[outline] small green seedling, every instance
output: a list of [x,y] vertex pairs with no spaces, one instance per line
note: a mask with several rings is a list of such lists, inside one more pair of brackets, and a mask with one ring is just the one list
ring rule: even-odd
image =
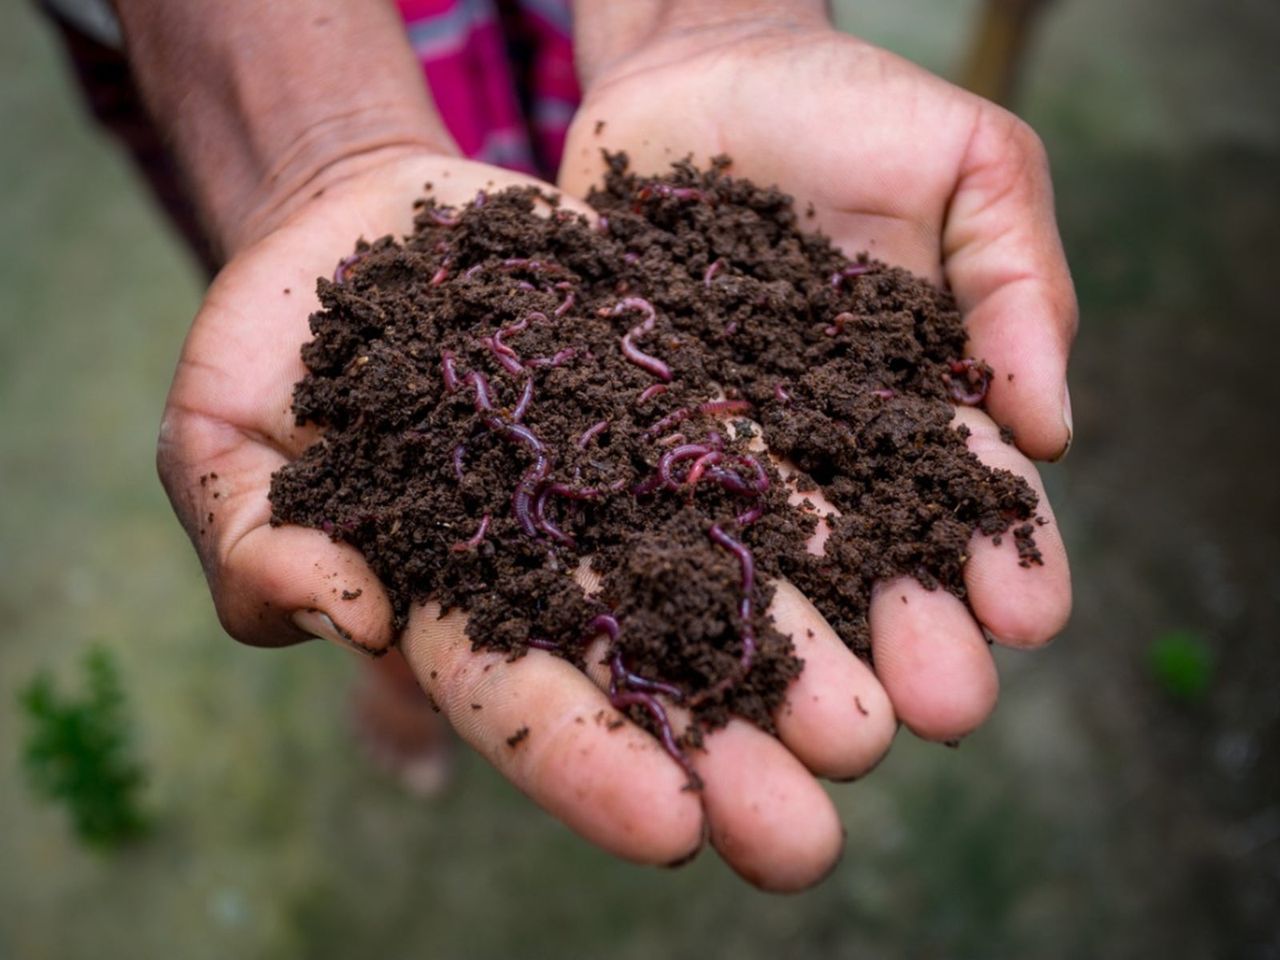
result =
[[142,766],[131,757],[130,733],[123,692],[112,656],[105,648],[92,648],[83,660],[84,692],[80,698],[62,698],[48,672],[39,673],[20,694],[20,703],[29,723],[23,754],[24,768],[35,793],[50,802],[66,805],[77,837],[91,847],[114,848],[144,833],[148,822],[137,799],[145,778]]
[[1149,669],[1165,693],[1173,699],[1188,704],[1201,702],[1207,694],[1213,675],[1213,656],[1210,647],[1200,636],[1190,631],[1181,630],[1164,633],[1151,644],[1148,653]]

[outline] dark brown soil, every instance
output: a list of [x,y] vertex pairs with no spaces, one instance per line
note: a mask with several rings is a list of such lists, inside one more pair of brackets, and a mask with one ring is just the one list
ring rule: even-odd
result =
[[[642,678],[676,687],[705,730],[739,714],[766,729],[801,661],[767,616],[771,578],[786,577],[805,592],[855,653],[870,660],[867,614],[872,583],[904,574],[964,597],[962,572],[971,535],[1010,533],[1024,564],[1038,562],[1033,536],[1036,496],[1021,478],[982,466],[952,424],[954,398],[980,403],[991,370],[964,358],[966,336],[951,297],[902,270],[864,260],[853,265],[822,236],[801,231],[789,196],[730,177],[724,164],[704,173],[680,163],[662,180],[636,179],[612,156],[606,188],[589,199],[601,217],[595,226],[526,188],[487,195],[457,212],[422,201],[413,237],[362,244],[333,281],[318,282],[322,309],[310,319],[315,339],[302,349],[309,374],[294,391],[298,420],[323,425],[323,439],[272,478],[274,522],[315,526],[359,548],[390,591],[398,626],[413,602],[430,597],[468,610],[475,646],[520,655],[532,644],[581,663],[588,626],[617,626],[615,677],[622,692],[651,690]],[[822,557],[804,549],[816,522],[811,508],[791,506],[777,468],[747,450],[758,429],[773,453],[799,468],[799,490],[820,489],[839,510]],[[573,577],[582,557],[603,577],[603,589],[588,597]],[[732,543],[748,548],[757,571],[744,612],[742,559]],[[659,730],[645,696],[619,700],[637,720]],[[628,330],[636,348],[670,369],[623,355]],[[657,312],[651,329],[643,329],[646,306],[628,298],[644,298]],[[669,456],[666,486],[658,481],[660,458]],[[533,397],[523,412],[516,409],[530,383]]]

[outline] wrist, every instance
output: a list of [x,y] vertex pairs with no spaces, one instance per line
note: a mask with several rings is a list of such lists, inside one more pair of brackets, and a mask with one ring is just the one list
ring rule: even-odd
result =
[[826,0],[632,0],[626,4],[597,0],[574,0],[574,35],[578,75],[584,92],[613,75],[624,65],[648,66],[646,54],[661,62],[699,53],[715,47],[769,33],[793,34],[831,27]]
[[456,152],[436,113],[394,7],[387,1],[353,4],[340,0],[292,0],[286,5],[255,0],[116,0],[133,71],[149,108],[179,162],[214,245],[226,256],[264,234],[306,201],[338,181],[398,154],[413,152]]

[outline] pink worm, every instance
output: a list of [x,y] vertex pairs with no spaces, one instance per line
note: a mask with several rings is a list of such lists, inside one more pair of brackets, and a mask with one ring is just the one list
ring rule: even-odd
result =
[[349,269],[368,255],[364,252],[357,252],[342,258],[335,267],[333,278],[334,283],[340,285],[345,283]]
[[[950,374],[944,373],[941,377],[947,386],[952,399],[961,404],[973,406],[979,406],[987,396],[991,379],[991,373],[972,358],[949,361]],[[960,381],[953,378],[962,375],[964,379]]]
[[628,310],[641,310],[646,318],[639,324],[628,331],[621,339],[622,351],[628,360],[665,382],[669,382],[672,378],[671,368],[662,361],[640,350],[634,343],[635,338],[653,331],[657,313],[648,299],[637,297],[623,298],[613,309],[612,313],[616,315]]
[[576,442],[576,446],[580,449],[584,449],[593,439],[609,428],[610,424],[608,419],[597,421],[585,430]]
[[488,531],[491,519],[491,515],[485,512],[475,534],[467,540],[454,543],[451,547],[452,551],[461,552],[471,550],[477,548],[484,539]]

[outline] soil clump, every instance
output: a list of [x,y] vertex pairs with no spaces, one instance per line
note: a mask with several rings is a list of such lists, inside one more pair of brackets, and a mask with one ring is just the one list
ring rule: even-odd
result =
[[[1040,562],[1034,543],[1035,495],[1022,478],[986,467],[965,448],[965,429],[952,427],[954,403],[981,404],[993,371],[965,355],[966,333],[951,296],[899,268],[842,255],[824,236],[802,230],[790,196],[731,176],[723,160],[704,172],[682,162],[660,179],[634,176],[622,156],[609,156],[606,184],[588,199],[599,218],[594,224],[528,187],[481,195],[459,210],[420,201],[413,236],[361,244],[318,289],[321,302],[302,353],[308,372],[294,392],[296,418],[322,426],[323,438],[272,478],[273,522],[310,525],[359,548],[388,589],[399,626],[413,602],[429,598],[467,610],[475,647],[521,655],[533,646],[583,665],[588,640],[605,637],[613,703],[663,739],[679,759],[662,703],[677,701],[693,710],[689,742],[737,714],[767,730],[801,661],[767,614],[774,578],[787,578],[807,595],[854,653],[871,660],[867,615],[873,583],[904,575],[964,598],[963,568],[973,532],[1013,538],[1023,565]],[[811,503],[789,503],[790,488],[821,492],[837,510],[821,557],[805,549],[818,520]],[[589,595],[574,576],[585,561],[602,585]]]

